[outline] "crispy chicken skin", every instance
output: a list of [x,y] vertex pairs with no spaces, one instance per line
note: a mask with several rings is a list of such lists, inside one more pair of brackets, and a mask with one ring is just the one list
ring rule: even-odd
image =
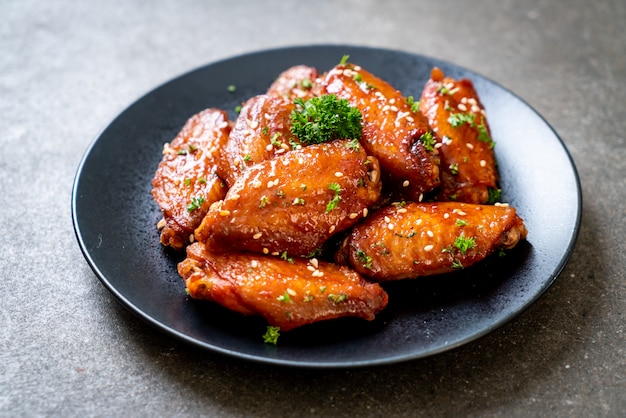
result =
[[163,147],[163,156],[152,182],[152,195],[162,211],[164,218],[158,225],[162,228],[160,238],[162,244],[179,250],[189,243],[191,234],[200,224],[212,203],[223,198],[226,192],[226,188],[223,182],[215,173],[215,166],[221,149],[227,141],[230,129],[226,113],[216,109],[207,109],[190,118],[173,141]]
[[218,164],[217,174],[223,178],[230,187],[245,169],[255,164],[281,154],[292,148],[293,144],[298,144],[297,139],[292,138],[290,130],[291,125],[290,115],[295,105],[281,98],[264,94],[252,97],[244,104],[232,130],[228,141],[222,153],[222,158]]
[[425,84],[420,103],[420,109],[427,118],[430,125],[442,141],[439,150],[441,157],[441,185],[436,196],[436,200],[445,201],[455,201],[484,204],[490,200],[489,189],[497,190],[497,171],[492,141],[484,110],[471,81],[467,79],[456,80],[446,76],[440,69],[434,68],[431,73],[431,79]]
[[302,65],[296,65],[282,72],[267,91],[267,95],[279,97],[291,102],[296,98],[301,98],[304,100],[314,97],[319,96],[321,91],[321,82],[317,69],[313,67]]
[[244,171],[228,192],[225,199],[213,205],[195,234],[196,239],[207,242],[214,251],[245,250],[260,253],[282,253],[286,251],[290,256],[305,256],[322,245],[331,236],[350,227],[367,214],[367,209],[380,198],[381,187],[379,166],[375,158],[368,157],[362,146],[355,149],[349,140],[338,140],[327,143],[307,146],[262,162]]
[[433,190],[440,182],[439,175],[438,158],[436,151],[428,152],[419,138],[430,130],[426,119],[421,113],[413,111],[403,95],[388,83],[356,65],[347,64],[334,67],[326,76],[323,82],[325,92],[347,100],[361,111],[363,118],[363,131],[361,142],[367,153],[377,158],[385,177],[384,182],[387,187],[400,191],[410,200],[418,200],[423,193]]
[[312,259],[284,260],[276,257],[247,253],[211,253],[202,243],[195,243],[187,247],[187,258],[178,265],[178,270],[185,282],[191,298],[214,301],[229,309],[248,315],[261,315],[273,326],[278,326],[283,332],[318,321],[350,316],[371,320],[387,305],[387,294],[378,284],[366,282],[359,274],[348,268]]
[[498,249],[510,249],[528,234],[523,222],[513,207],[470,204],[451,202],[439,203],[409,203],[405,205],[389,206],[379,211],[362,223],[353,228],[350,234],[344,241],[335,258],[338,263],[350,265],[358,272],[377,281],[385,281],[412,278],[450,272],[456,269],[467,267],[483,259]]

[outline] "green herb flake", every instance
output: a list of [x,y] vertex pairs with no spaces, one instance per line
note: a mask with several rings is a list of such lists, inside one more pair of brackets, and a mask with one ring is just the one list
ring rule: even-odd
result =
[[290,114],[291,124],[291,133],[302,142],[306,144],[315,144],[327,142],[336,139],[360,139],[362,135],[362,114],[356,107],[352,107],[346,99],[338,99],[336,95],[330,94],[311,98],[306,101],[299,97],[294,100],[296,107]]
[[471,127],[476,127],[475,114],[469,113],[454,113],[449,115],[448,121],[453,128],[456,128],[464,124],[468,124]]
[[409,105],[412,112],[415,113],[419,112],[420,104],[420,100],[416,101],[413,96],[408,96],[406,99],[406,103]]
[[190,203],[186,206],[186,211],[191,212],[201,207],[204,202],[205,202],[205,198],[202,196],[198,196],[192,198]]
[[271,326],[267,326],[267,329],[263,337],[264,344],[265,343],[276,345],[279,337],[280,335],[280,327]]
[[451,266],[451,268],[457,270],[459,269],[463,269],[464,267],[460,260],[459,260],[455,258],[452,263]]
[[458,227],[462,227],[467,225],[467,221],[466,221],[462,219],[457,219],[455,223],[456,226]]
[[271,203],[270,202],[269,198],[265,195],[263,195],[260,199],[259,209],[260,208],[264,208],[267,204]]
[[456,248],[461,252],[461,254],[465,255],[467,251],[472,249],[475,248],[476,244],[475,238],[471,237],[465,237],[464,234],[460,234],[455,240],[453,245]]
[[269,128],[268,126],[264,126],[261,131],[262,135],[267,135],[269,132]]
[[202,184],[206,184],[207,183],[207,179],[205,177],[201,177],[197,179],[198,183]]
[[360,147],[359,140],[355,138],[356,139],[352,139],[346,143],[346,147],[351,150],[354,151],[359,151],[360,149]]
[[348,55],[343,55],[340,61],[340,65],[344,65],[347,64],[350,56]]
[[292,303],[291,297],[290,296],[288,292],[286,291],[285,293],[277,297],[276,300],[280,302],[287,303]]
[[227,86],[227,88],[228,92],[232,92],[231,93],[236,91],[236,86],[234,85],[231,85]]
[[339,293],[341,294],[329,294],[327,298],[331,302],[336,305],[340,303],[344,302],[348,300],[348,295],[344,293]]
[[294,264],[294,259],[288,256],[287,251],[283,251],[280,256],[280,258],[284,260],[289,262],[290,264]]
[[433,152],[435,148],[436,142],[431,131],[429,131],[422,134],[419,138],[419,140],[423,145],[427,152]]
[[371,256],[367,255],[364,251],[360,249],[356,249],[355,254],[357,261],[363,265],[363,267],[371,270],[372,268],[372,262],[373,260]]
[[238,114],[241,112],[242,108],[242,107],[243,106],[239,105],[235,107],[234,111]]
[[501,197],[501,189],[497,188],[493,188],[489,187],[488,190],[488,199],[487,204],[495,204],[495,203],[500,201]]
[[248,162],[252,160],[252,158],[250,154],[245,154],[243,157],[243,161]]
[[190,186],[191,182],[191,179],[189,178],[185,178],[184,181],[184,186]]
[[454,175],[458,175],[458,172],[459,168],[458,163],[454,163],[456,164],[450,164],[448,168],[449,168],[451,174]]
[[309,78],[304,78],[300,83],[302,88],[307,89],[311,89],[313,86],[313,84]]

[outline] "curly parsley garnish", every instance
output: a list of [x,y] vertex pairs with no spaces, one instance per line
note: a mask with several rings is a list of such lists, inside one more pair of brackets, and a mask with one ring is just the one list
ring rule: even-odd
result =
[[469,113],[454,113],[449,115],[448,121],[453,128],[456,128],[462,125],[467,123],[471,127],[476,127],[475,114]]
[[291,133],[301,141],[307,144],[315,144],[327,142],[336,139],[360,139],[362,134],[362,114],[356,107],[352,107],[346,99],[338,99],[336,95],[331,94],[311,98],[305,101],[301,98],[294,99],[295,108],[291,113]]
[[487,204],[494,204],[499,201],[500,201],[501,197],[501,189],[497,188],[493,188],[489,187],[488,190],[488,199]]
[[372,262],[373,260],[371,256],[367,255],[364,251],[360,249],[356,249],[355,254],[356,257],[359,263],[360,263],[364,266],[363,267],[371,270],[372,268]]
[[336,208],[341,200],[341,198],[340,194],[342,190],[339,184],[337,183],[330,183],[328,187],[328,189],[334,191],[335,193],[334,197],[327,203],[326,209],[326,213],[330,212],[331,211]]
[[465,255],[467,251],[473,249],[476,245],[476,243],[475,238],[471,237],[465,237],[464,234],[460,234],[455,240],[453,244],[453,246],[461,252],[461,254]]
[[433,152],[436,144],[436,142],[431,131],[428,131],[423,134],[419,137],[419,141],[423,144],[427,152]]

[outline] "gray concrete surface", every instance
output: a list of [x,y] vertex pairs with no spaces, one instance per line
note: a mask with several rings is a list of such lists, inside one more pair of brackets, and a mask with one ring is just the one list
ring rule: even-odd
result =
[[[68,1],[3,0],[0,6],[0,225],[5,234],[0,249],[0,416],[240,416],[251,417],[350,416],[405,417],[500,416],[617,417],[626,415],[626,273],[626,212],[623,200],[626,189],[626,2],[620,0],[440,1],[199,1],[189,0],[72,2]],[[481,339],[450,352],[417,361],[372,369],[321,371],[287,369],[249,363],[197,350],[151,329],[124,309],[95,277],[82,256],[71,228],[70,197],[73,178],[86,147],[110,120],[147,90],[188,70],[219,59],[267,48],[317,43],[343,43],[399,49],[440,58],[477,71],[514,91],[540,112],[562,137],[579,169],[584,196],[584,211],[579,239],[571,259],[558,280],[540,300],[512,322]]]

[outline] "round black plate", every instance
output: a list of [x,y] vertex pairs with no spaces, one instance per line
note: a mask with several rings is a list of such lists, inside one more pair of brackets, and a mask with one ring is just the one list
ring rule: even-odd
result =
[[[514,94],[484,77],[454,65],[424,56],[390,50],[338,45],[295,47],[257,52],[214,63],[185,74],[153,90],[122,112],[92,143],[78,168],[73,189],[72,210],[74,227],[80,247],[97,277],[126,307],[162,331],[200,347],[246,359],[276,364],[309,367],[348,367],[394,363],[431,355],[462,345],[494,330],[528,307],[551,285],[566,263],[578,233],[581,214],[581,191],[576,169],[562,141],[541,116]],[[529,230],[528,240],[504,257],[495,257],[457,274],[388,284],[390,306],[373,322],[345,319],[307,326],[282,335],[277,346],[262,343],[266,324],[258,318],[243,317],[208,302],[189,300],[175,266],[182,257],[160,246],[156,226],[161,215],[151,196],[151,180],[161,157],[162,144],[171,141],[190,116],[207,107],[226,108],[234,120],[236,106],[252,95],[263,93],[280,72],[295,64],[309,64],[323,72],[339,62],[344,54],[350,55],[350,61],[387,80],[406,95],[419,96],[433,66],[441,67],[448,76],[472,79],[485,106],[496,145],[504,200],[517,208]],[[233,93],[228,90],[229,85],[237,86]]]

